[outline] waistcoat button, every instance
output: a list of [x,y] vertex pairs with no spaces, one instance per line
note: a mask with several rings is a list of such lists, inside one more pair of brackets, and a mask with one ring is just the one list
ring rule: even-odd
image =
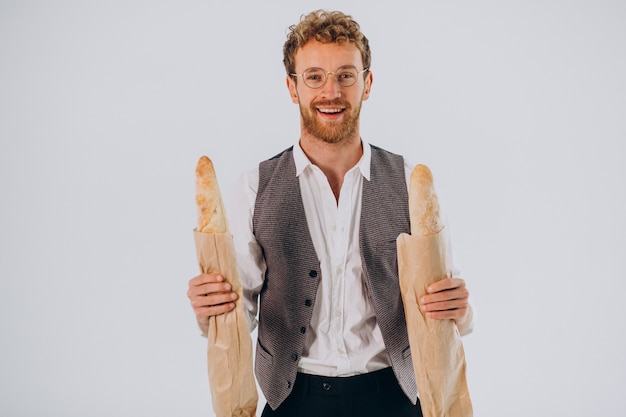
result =
[[305,306],[310,306],[312,305],[312,301],[310,299],[306,299],[305,302]]
[[297,361],[298,359],[298,355],[294,353],[294,354],[291,355],[291,359],[294,361]]
[[301,327],[300,329],[300,333],[305,334],[306,332],[306,327]]
[[309,272],[309,276],[313,278],[317,277],[317,275],[318,275],[316,270],[312,270]]

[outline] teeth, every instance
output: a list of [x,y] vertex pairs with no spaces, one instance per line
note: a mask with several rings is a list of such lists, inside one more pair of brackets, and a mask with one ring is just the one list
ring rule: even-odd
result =
[[334,114],[339,113],[343,111],[343,109],[319,109],[317,110],[323,113],[330,114]]

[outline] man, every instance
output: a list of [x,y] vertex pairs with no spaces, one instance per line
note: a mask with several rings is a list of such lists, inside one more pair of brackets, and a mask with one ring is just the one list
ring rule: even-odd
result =
[[[410,232],[406,183],[412,168],[399,156],[361,142],[359,118],[362,101],[369,99],[373,81],[369,43],[356,22],[341,12],[317,11],[303,17],[298,25],[292,26],[283,50],[287,85],[292,101],[300,106],[301,130],[299,142],[244,176],[230,217],[246,304],[252,324],[259,326],[255,363],[257,379],[267,400],[262,416],[421,416],[399,286],[395,242],[399,233]],[[454,319],[462,335],[470,330],[472,315],[464,280],[452,277],[433,284],[420,303],[422,309],[430,319]],[[220,274],[206,274],[190,279],[188,296],[198,319],[231,311],[237,298]]]

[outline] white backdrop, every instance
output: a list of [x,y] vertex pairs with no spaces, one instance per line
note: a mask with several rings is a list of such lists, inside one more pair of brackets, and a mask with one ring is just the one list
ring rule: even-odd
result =
[[194,169],[197,158],[203,153],[213,157],[224,193],[240,173],[295,142],[299,131],[298,108],[289,101],[281,59],[286,30],[302,14],[318,8],[341,9],[355,16],[370,39],[373,53],[374,90],[361,115],[364,139],[431,167],[451,221],[456,258],[479,312],[476,332],[465,339],[469,382],[477,417],[566,416],[622,416],[626,384],[626,349],[623,301],[626,285],[622,256],[626,250],[626,169],[623,164],[626,123],[626,4],[619,0],[433,1],[380,2],[330,1],[77,1],[0,1],[0,416],[211,416],[204,348],[185,294],[188,279],[198,274],[192,237],[195,220]]

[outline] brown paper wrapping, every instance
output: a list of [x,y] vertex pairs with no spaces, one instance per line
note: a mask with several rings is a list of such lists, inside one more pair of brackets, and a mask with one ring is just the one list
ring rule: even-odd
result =
[[406,234],[399,235],[397,241],[400,284],[404,305],[410,345],[418,392],[424,417],[471,417],[473,412],[465,375],[466,368],[464,351],[457,326],[453,320],[438,320],[426,318],[419,306],[419,299],[427,293],[427,287],[434,282],[452,275],[446,252],[446,244],[443,231],[434,235],[425,237]]
[[217,417],[251,417],[255,416],[258,399],[253,371],[252,343],[244,311],[242,291],[237,269],[232,235],[228,233],[201,233],[195,230],[194,235],[198,261],[202,273],[221,273],[231,285],[239,297],[234,310],[217,316],[211,316],[206,321],[197,320],[202,332],[208,339],[207,362],[213,409]]

